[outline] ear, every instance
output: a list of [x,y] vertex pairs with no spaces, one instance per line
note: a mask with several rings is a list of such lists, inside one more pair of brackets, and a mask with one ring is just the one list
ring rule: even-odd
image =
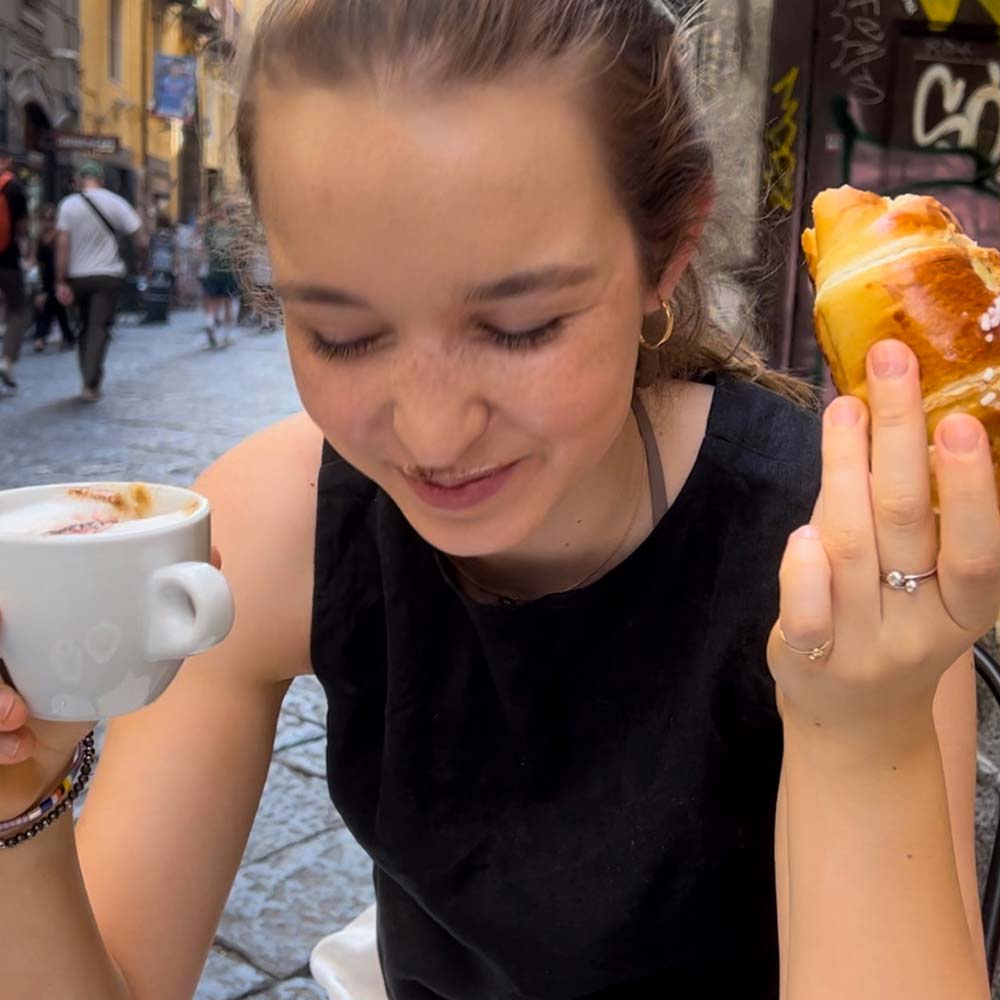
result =
[[669,262],[655,289],[651,289],[644,303],[644,312],[649,313],[659,311],[662,302],[670,302],[678,284],[686,271],[697,248],[712,210],[714,199],[711,195],[703,199],[702,209],[697,214],[695,221],[690,227],[678,251]]

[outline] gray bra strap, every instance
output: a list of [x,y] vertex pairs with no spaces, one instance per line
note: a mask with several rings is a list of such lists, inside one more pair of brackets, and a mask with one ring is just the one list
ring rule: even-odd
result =
[[640,431],[645,451],[650,483],[650,491],[654,527],[667,512],[668,504],[661,459],[653,428],[644,407],[637,395],[633,400],[632,408]]

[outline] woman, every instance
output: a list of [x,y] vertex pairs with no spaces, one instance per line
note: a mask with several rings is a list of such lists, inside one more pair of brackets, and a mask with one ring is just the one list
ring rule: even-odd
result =
[[[766,371],[748,347],[735,348],[705,319],[696,248],[716,190],[713,162],[684,79],[675,26],[659,3],[630,0],[277,0],[262,17],[240,106],[239,143],[245,178],[265,229],[303,414],[248,439],[200,478],[240,611],[231,638],[187,667],[153,707],[113,722],[78,831],[63,821],[0,856],[0,922],[11,945],[0,976],[23,994],[57,996],[70,968],[79,996],[177,998],[193,993],[258,803],[281,701],[293,676],[314,670],[329,695],[328,785],[341,815],[375,862],[381,968],[393,1000],[492,998],[778,997],[801,998],[981,998],[987,995],[971,855],[975,720],[969,648],[995,617],[1000,589],[1000,523],[985,432],[971,417],[951,416],[936,433],[942,536],[936,540],[915,358],[900,343],[885,343],[871,358],[872,475],[869,479],[868,409],[854,398],[834,402],[820,427],[796,382]],[[0,816],[26,809],[61,776],[82,729],[32,722],[16,699],[6,716],[8,768],[0,768]],[[880,569],[917,573],[939,567],[912,595],[880,585]]]
[[56,299],[55,277],[56,206],[49,204],[42,207],[40,215],[40,228],[35,255],[38,267],[40,287],[34,298],[35,316],[34,350],[39,353],[44,351],[51,328],[53,319],[57,320],[61,334],[61,349],[71,350],[76,342],[70,323],[66,307]]

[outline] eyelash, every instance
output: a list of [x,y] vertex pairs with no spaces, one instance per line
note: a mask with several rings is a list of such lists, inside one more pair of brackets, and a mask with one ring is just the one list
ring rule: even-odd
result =
[[[559,317],[539,327],[527,331],[513,332],[505,331],[483,324],[481,328],[501,347],[510,351],[526,351],[542,345],[558,333],[565,325],[565,317]],[[346,343],[337,343],[328,341],[312,330],[312,347],[319,356],[331,360],[344,360],[361,356],[369,352],[375,345],[378,339],[377,335]]]

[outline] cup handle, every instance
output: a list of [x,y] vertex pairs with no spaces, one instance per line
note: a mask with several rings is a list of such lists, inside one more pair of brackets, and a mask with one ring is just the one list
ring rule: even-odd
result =
[[145,657],[148,662],[182,659],[218,645],[228,634],[234,622],[234,604],[228,584],[221,573],[207,562],[186,562],[163,567],[153,573],[149,584],[148,607],[148,627],[145,646]]

